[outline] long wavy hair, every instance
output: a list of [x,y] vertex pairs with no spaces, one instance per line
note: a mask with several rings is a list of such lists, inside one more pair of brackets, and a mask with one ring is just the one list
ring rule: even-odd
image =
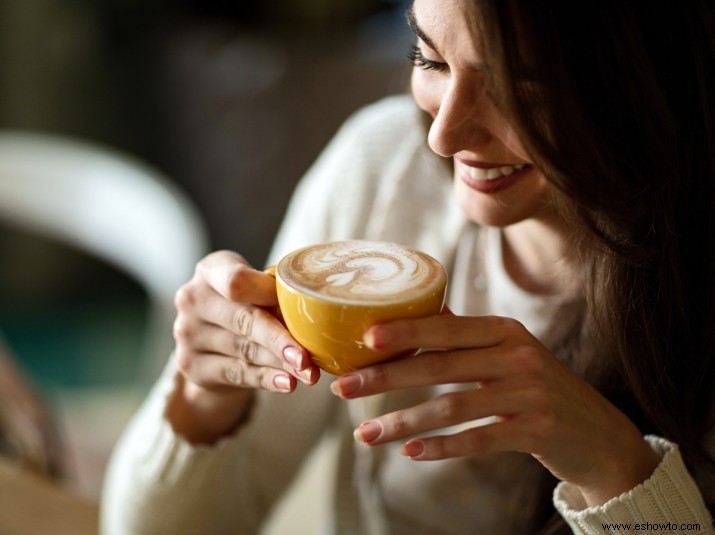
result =
[[[715,6],[710,0],[674,0],[663,2],[631,2],[620,0],[541,0],[474,0],[474,25],[491,67],[494,94],[539,168],[543,170],[557,191],[554,202],[574,224],[573,253],[584,287],[579,314],[563,314],[554,325],[550,344],[555,353],[588,379],[635,422],[644,433],[654,433],[678,443],[686,464],[701,486],[714,483],[715,462],[704,448],[704,436],[713,429],[712,407],[715,378]],[[543,514],[534,520],[534,531],[558,520],[550,515],[550,497],[545,491]]]

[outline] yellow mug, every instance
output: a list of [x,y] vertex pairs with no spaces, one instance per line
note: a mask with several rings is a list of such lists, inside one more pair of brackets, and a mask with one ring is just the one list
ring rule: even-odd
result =
[[315,364],[325,371],[338,375],[396,357],[394,353],[370,350],[363,342],[364,332],[373,325],[399,319],[422,317],[439,313],[443,307],[447,283],[446,272],[439,262],[421,251],[388,242],[356,240],[315,244],[299,249],[287,255],[266,271],[275,277],[280,312],[289,331],[296,340],[308,350]]

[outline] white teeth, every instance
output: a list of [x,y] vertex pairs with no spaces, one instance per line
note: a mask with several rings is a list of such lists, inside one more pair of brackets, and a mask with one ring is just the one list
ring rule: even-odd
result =
[[498,168],[484,169],[473,167],[467,167],[470,177],[474,180],[492,180],[504,177],[509,175],[524,168],[527,164],[520,164],[513,166],[505,166]]

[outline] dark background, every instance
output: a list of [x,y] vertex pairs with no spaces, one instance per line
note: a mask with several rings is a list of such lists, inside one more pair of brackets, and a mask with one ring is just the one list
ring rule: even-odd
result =
[[403,21],[405,2],[394,0],[273,0],[255,1],[153,0],[4,0],[0,8],[0,127],[40,129],[77,135],[124,149],[147,160],[168,174],[191,195],[206,218],[214,247],[237,249],[255,263],[262,262],[293,186],[346,116],[362,104],[405,89],[408,70],[406,55],[409,38]]

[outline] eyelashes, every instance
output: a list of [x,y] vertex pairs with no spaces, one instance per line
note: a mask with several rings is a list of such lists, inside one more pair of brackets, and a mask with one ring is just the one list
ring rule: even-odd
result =
[[439,72],[447,72],[449,68],[448,64],[427,59],[424,56],[421,49],[417,45],[412,45],[408,51],[407,56],[413,66],[427,71],[431,70]]

